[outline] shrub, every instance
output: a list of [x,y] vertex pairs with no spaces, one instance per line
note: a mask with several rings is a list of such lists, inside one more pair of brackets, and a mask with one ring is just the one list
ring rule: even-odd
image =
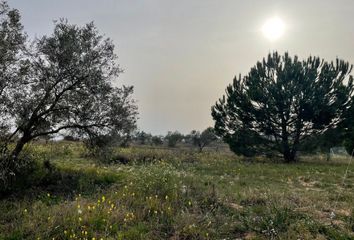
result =
[[48,174],[54,170],[54,166],[50,163],[48,159],[41,159],[33,152],[26,150],[19,157],[17,161],[13,161],[13,160],[9,154],[2,154],[0,161],[0,193],[10,193],[14,191],[24,189],[30,186],[37,185],[43,181]]

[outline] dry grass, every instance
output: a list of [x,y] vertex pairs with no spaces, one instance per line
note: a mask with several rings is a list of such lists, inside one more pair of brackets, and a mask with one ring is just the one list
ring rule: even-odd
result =
[[55,145],[35,145],[31,148],[38,153],[38,159],[49,159],[55,170],[46,173],[32,186],[3,197],[0,201],[0,239],[241,239],[354,239],[354,165],[350,166],[345,185],[342,185],[342,177],[347,166],[346,161],[342,160],[328,162],[319,158],[305,158],[298,164],[277,164],[256,160],[250,163],[228,153],[213,152],[199,153],[188,150],[150,149],[132,148],[117,150],[117,154],[131,160],[127,165],[119,164],[104,165],[97,163],[94,159],[86,158],[83,149],[79,143],[62,143]]

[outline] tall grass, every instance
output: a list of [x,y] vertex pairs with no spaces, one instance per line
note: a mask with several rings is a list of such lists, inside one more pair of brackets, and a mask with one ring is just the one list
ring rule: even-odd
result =
[[226,153],[209,151],[202,153],[186,150],[128,148],[114,150],[114,157],[123,157],[129,160],[124,164],[115,162],[103,163],[87,156],[84,149],[80,143],[64,142],[50,145],[34,144],[29,147],[46,174],[33,173],[38,179],[27,186],[2,197],[0,201],[0,239],[354,239],[354,233],[354,183],[353,166],[351,166],[345,186],[340,189],[340,184],[346,165],[342,162],[327,162],[320,159],[305,159],[298,164],[291,165],[270,163],[263,160],[245,161],[241,158]]

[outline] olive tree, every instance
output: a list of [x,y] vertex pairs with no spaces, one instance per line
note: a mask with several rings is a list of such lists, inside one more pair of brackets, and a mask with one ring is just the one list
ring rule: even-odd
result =
[[165,137],[165,140],[167,140],[167,143],[168,147],[172,147],[172,148],[176,147],[178,142],[179,142],[183,139],[183,135],[177,131],[171,132],[173,131],[169,131]]
[[304,139],[324,132],[335,127],[343,121],[343,117],[352,103],[353,85],[353,78],[350,74],[352,67],[349,63],[338,59],[334,62],[327,62],[317,57],[311,57],[302,61],[296,56],[292,58],[287,52],[282,56],[275,52],[256,64],[245,77],[235,77],[232,83],[226,89],[226,93],[212,108],[212,116],[215,122],[215,132],[224,139],[235,153],[251,156],[260,153],[280,153],[286,162],[296,161],[296,153]]
[[194,130],[191,132],[189,137],[191,140],[192,144],[198,148],[200,152],[202,152],[204,148],[216,140],[217,138],[215,134],[214,130],[212,127],[208,127],[203,131],[201,132]]
[[[20,14],[15,10],[6,10],[7,5],[3,3],[0,14],[9,24],[1,24],[0,39],[0,52],[8,54],[6,60],[3,53],[0,57],[0,93],[1,98],[0,107],[2,115],[1,124],[5,124],[13,131],[5,141],[10,142],[16,136],[17,140],[14,147],[9,150],[8,164],[15,164],[24,146],[33,139],[65,131],[88,137],[110,134],[125,135],[135,128],[137,111],[132,95],[133,88],[129,86],[118,87],[114,81],[122,71],[116,62],[117,57],[114,51],[114,45],[111,40],[100,35],[94,24],[90,23],[80,27],[63,20],[56,22],[53,33],[35,40],[30,44],[25,42],[20,23]],[[8,32],[8,36],[1,36]],[[16,40],[9,40],[9,36]]]

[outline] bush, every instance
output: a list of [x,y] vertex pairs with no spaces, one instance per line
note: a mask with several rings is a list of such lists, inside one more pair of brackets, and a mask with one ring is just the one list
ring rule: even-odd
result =
[[63,140],[68,141],[77,141],[80,140],[74,137],[75,136],[68,135],[66,136],[64,136]]
[[180,133],[176,131],[174,132],[168,132],[168,133],[165,138],[166,140],[167,138],[168,146],[169,147],[176,147],[177,143],[181,141],[183,139],[183,135]]
[[114,144],[115,140],[112,136],[108,135],[95,135],[84,141],[84,143],[86,147],[89,152],[89,155],[96,158],[99,162],[108,163],[110,162],[113,157],[114,152],[113,149]]
[[158,136],[153,136],[151,140],[154,145],[163,145],[163,141],[162,137]]
[[34,152],[28,150],[23,152],[17,160],[18,161],[14,161],[9,154],[2,154],[0,161],[0,193],[10,193],[14,191],[24,189],[31,186],[40,184],[46,176],[53,171],[54,168],[51,164],[48,159],[42,159],[38,158]]

